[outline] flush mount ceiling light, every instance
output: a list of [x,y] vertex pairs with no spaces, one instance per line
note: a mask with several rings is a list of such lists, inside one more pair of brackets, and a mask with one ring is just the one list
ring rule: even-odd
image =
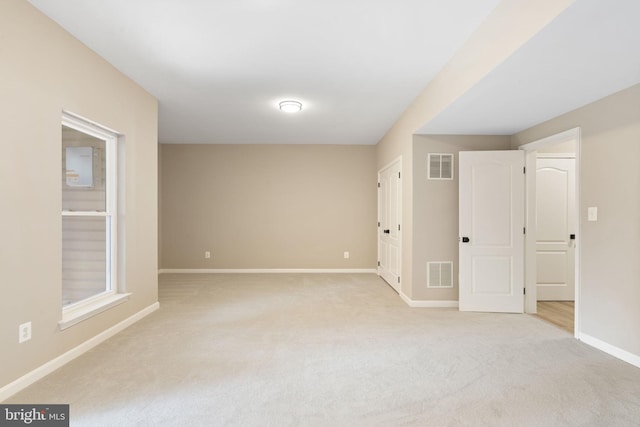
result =
[[293,113],[298,112],[302,110],[302,105],[300,102],[291,100],[285,100],[287,101],[282,101],[279,103],[279,107],[281,111],[289,113]]

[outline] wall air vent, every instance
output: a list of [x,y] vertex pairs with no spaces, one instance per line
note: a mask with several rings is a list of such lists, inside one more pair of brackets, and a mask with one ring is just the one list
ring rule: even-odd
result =
[[427,288],[453,288],[453,262],[427,262]]
[[433,180],[453,180],[454,168],[453,154],[449,153],[448,154],[432,153],[428,153],[428,179]]

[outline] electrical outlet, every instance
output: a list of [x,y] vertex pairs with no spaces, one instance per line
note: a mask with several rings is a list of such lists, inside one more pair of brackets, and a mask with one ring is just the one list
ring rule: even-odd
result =
[[205,259],[209,259],[211,258],[211,254],[210,251],[205,251],[204,255]]
[[344,259],[349,259],[350,255],[348,251],[345,251],[344,254]]
[[20,324],[19,327],[19,343],[21,343],[31,340],[32,326],[31,322],[25,322],[27,323]]

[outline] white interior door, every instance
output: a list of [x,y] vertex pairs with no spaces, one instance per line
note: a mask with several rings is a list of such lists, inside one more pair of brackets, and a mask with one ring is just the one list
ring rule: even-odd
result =
[[459,230],[460,234],[459,253],[459,307],[461,311],[505,312],[522,313],[524,308],[524,201],[524,153],[518,150],[510,151],[480,151],[459,153]]
[[537,299],[544,301],[573,301],[575,297],[575,245],[576,223],[575,158],[554,158],[538,157],[536,164],[536,223],[537,227],[536,238],[536,279]]
[[378,175],[379,190],[378,195],[378,260],[378,274],[398,292],[400,291],[401,247],[401,160],[399,159],[389,166],[381,170]]

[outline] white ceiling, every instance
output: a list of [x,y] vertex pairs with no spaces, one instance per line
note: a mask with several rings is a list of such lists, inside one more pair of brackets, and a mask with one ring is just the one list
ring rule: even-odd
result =
[[[376,144],[411,102],[500,1],[498,0],[116,0],[28,0],[35,6],[159,99],[159,138],[162,143],[261,143]],[[292,116],[282,113],[276,107],[278,101],[291,98],[304,102],[303,112]]]
[[[108,0],[28,0],[128,76],[159,99],[159,140],[164,143],[376,144],[407,107],[499,2],[499,0],[323,0]],[[429,133],[511,134],[640,81],[640,26],[634,23],[640,15],[640,0],[577,0],[575,4],[498,68],[418,132]],[[278,111],[277,101],[293,98],[304,103],[303,112],[292,115]]]
[[491,134],[510,135],[636,84],[640,83],[640,0],[578,0],[563,13],[490,74],[423,127],[416,133],[431,134]]

